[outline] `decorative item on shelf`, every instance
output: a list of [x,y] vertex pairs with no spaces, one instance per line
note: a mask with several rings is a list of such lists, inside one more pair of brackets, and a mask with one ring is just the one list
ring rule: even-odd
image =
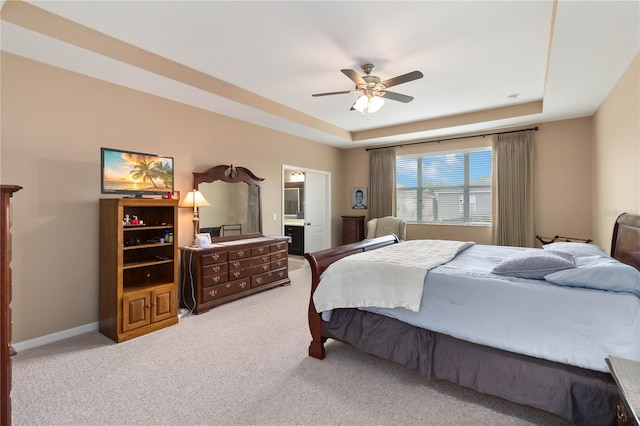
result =
[[199,223],[198,208],[201,207],[210,206],[211,205],[205,198],[199,190],[193,189],[192,191],[188,192],[184,199],[180,201],[179,205],[180,207],[191,208],[193,209],[193,222],[194,228],[193,239],[191,247],[198,247],[197,239],[197,235],[199,232]]

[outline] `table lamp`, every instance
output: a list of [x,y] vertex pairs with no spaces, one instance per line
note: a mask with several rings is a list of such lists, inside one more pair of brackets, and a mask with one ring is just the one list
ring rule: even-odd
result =
[[179,206],[184,207],[193,208],[193,216],[194,236],[192,244],[189,246],[194,247],[198,247],[197,240],[197,235],[199,231],[199,224],[198,207],[210,206],[211,204],[207,201],[199,190],[193,189],[192,191],[188,192],[184,199],[181,200]]

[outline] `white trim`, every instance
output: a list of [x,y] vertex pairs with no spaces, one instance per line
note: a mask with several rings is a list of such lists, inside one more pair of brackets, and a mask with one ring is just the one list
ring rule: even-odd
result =
[[13,348],[18,352],[27,350],[75,336],[94,331],[99,330],[99,322],[95,322],[85,325],[65,330],[36,338],[25,341],[12,344]]
[[333,231],[331,226],[332,222],[331,199],[332,199],[331,190],[331,172],[324,170],[313,169],[285,164],[282,164],[281,189],[281,213],[280,217],[281,221],[281,232],[284,236],[284,192],[286,171],[294,171],[315,173],[323,175],[325,179],[326,191],[326,198],[324,204],[326,209],[325,216],[324,248],[328,249],[332,247],[332,235]]

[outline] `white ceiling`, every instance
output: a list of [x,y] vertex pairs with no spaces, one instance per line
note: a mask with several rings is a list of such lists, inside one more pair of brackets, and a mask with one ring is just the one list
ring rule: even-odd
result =
[[[411,141],[592,115],[640,49],[640,1],[475,1],[31,1],[3,4],[1,50],[330,145],[346,148]],[[416,98],[408,104],[387,100],[383,108],[367,117],[349,109],[357,95],[311,97],[313,93],[349,90],[355,86],[339,69],[350,68],[359,71],[363,63],[374,63],[374,74],[383,80],[418,69],[425,77],[390,89]],[[143,54],[126,61],[115,48],[104,50],[83,44],[83,37],[58,35],[58,26],[72,33],[76,25],[61,20],[52,26],[40,25],[42,11],[32,5],[181,65],[173,75],[137,62]],[[201,85],[189,76],[189,68],[205,74]],[[527,107],[523,115],[510,117],[519,103]],[[510,94],[519,94],[515,101],[506,99]],[[490,115],[468,114],[488,110]],[[233,84],[220,88],[222,82]]]

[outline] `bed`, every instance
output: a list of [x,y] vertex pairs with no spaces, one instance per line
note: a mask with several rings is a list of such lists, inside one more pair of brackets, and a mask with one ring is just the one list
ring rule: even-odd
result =
[[[606,368],[605,358],[610,355],[640,360],[640,219],[639,215],[621,214],[614,225],[610,258],[594,245],[581,243],[558,243],[535,249],[464,244],[458,247],[452,258],[428,267],[417,309],[415,295],[410,294],[381,307],[365,307],[370,300],[357,292],[358,285],[366,289],[368,280],[381,281],[403,280],[405,275],[385,271],[403,260],[386,262],[380,259],[397,257],[393,252],[411,241],[400,243],[394,235],[377,238],[305,255],[310,264],[312,275],[311,297],[309,301],[309,326],[312,337],[308,355],[320,359],[325,359],[325,340],[333,339],[348,343],[363,351],[417,370],[428,379],[444,380],[517,403],[554,413],[573,423],[589,425],[615,424],[618,394],[615,382]],[[338,275],[341,293],[355,294],[342,305],[325,298],[332,276]],[[546,259],[532,270],[513,267],[515,259],[538,256]],[[361,276],[347,271],[347,263],[367,257],[374,262],[371,271],[356,263]],[[595,288],[585,288],[581,283],[586,271]],[[625,275],[611,275],[608,268],[623,271]],[[571,261],[575,266],[567,266],[554,256]],[[388,290],[373,283],[372,288],[384,293]],[[558,264],[548,265],[549,258]],[[401,287],[397,283],[387,287]]]

